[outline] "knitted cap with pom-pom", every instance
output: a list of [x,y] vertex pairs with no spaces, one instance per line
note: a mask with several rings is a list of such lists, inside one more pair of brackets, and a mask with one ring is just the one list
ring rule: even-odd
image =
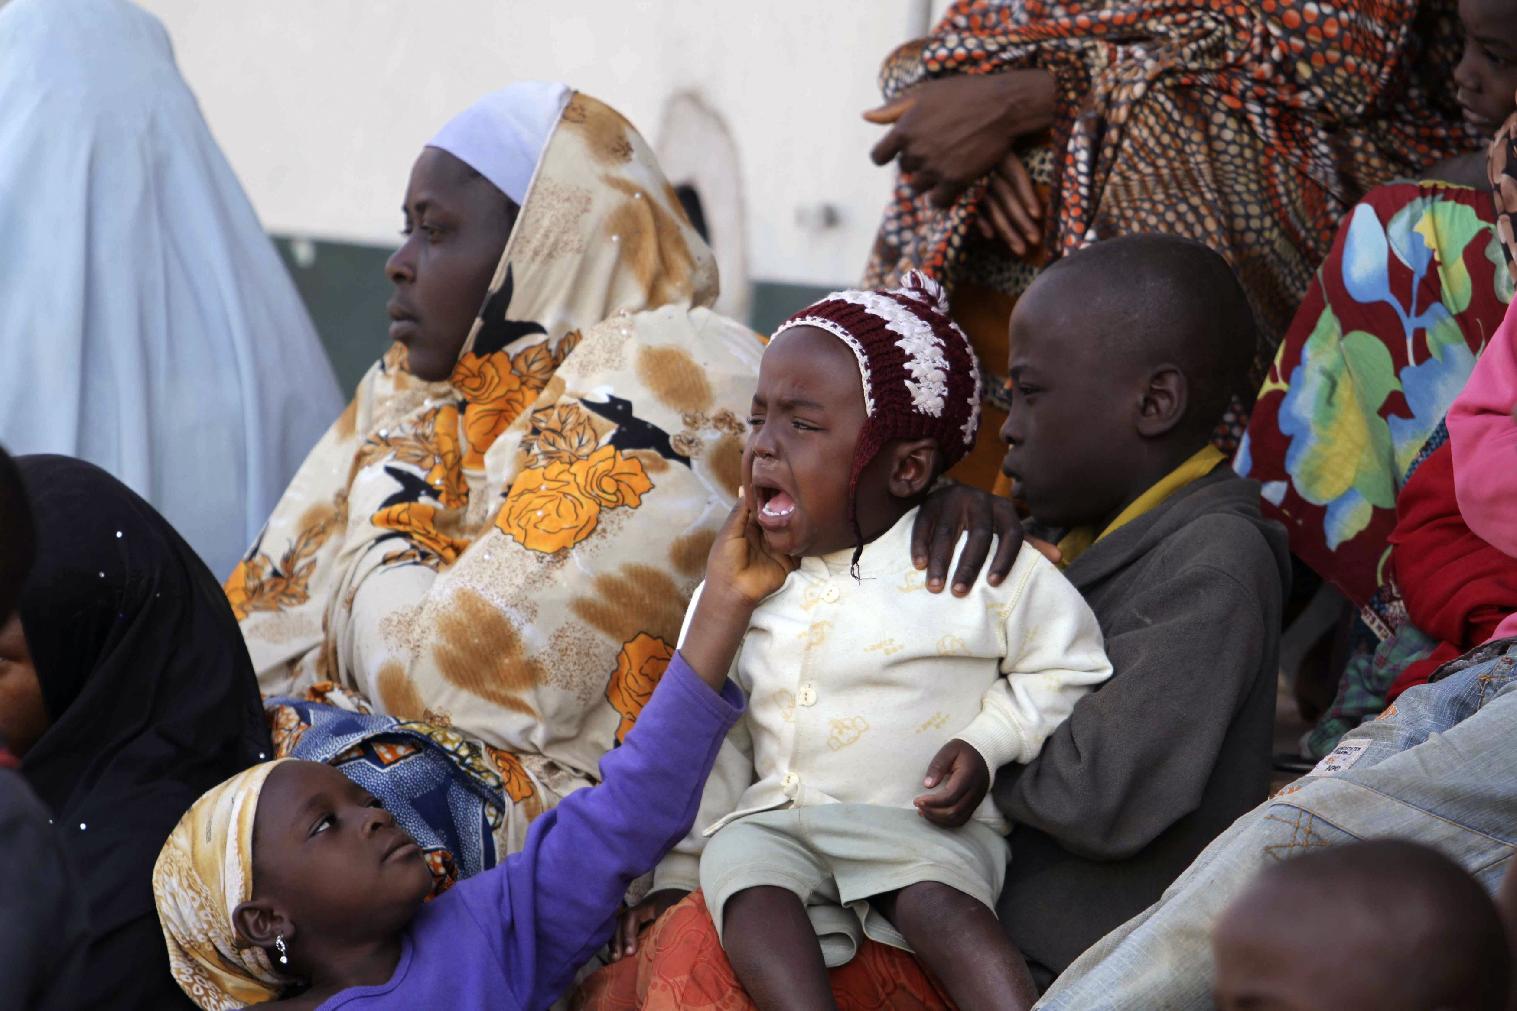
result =
[[775,331],[771,343],[797,327],[812,326],[836,335],[853,353],[859,366],[867,418],[856,445],[849,483],[850,513],[857,534],[858,528],[855,498],[860,475],[887,442],[896,439],[934,438],[939,449],[942,471],[951,468],[973,448],[979,425],[981,393],[980,365],[967,336],[951,319],[946,295],[939,284],[918,271],[909,271],[898,289],[838,291],[786,319]]

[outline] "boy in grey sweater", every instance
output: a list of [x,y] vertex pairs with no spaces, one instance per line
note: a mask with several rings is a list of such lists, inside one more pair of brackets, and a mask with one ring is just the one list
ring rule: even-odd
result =
[[1099,243],[1053,264],[1024,293],[1011,318],[1011,411],[1001,434],[1009,447],[1003,467],[1037,523],[1069,532],[1060,543],[1066,574],[1092,607],[1101,626],[1115,674],[1079,703],[1033,762],[1001,770],[992,796],[1015,828],[999,916],[1042,987],[1100,937],[1153,902],[1214,836],[1267,795],[1281,605],[1290,572],[1284,530],[1259,516],[1259,485],[1234,475],[1210,439],[1232,396],[1246,391],[1255,325],[1241,287],[1223,258],[1199,243],[1167,236],[1133,236]]

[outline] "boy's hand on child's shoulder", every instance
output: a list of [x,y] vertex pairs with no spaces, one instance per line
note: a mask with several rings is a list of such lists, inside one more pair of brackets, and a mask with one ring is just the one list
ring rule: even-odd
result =
[[611,949],[611,957],[613,961],[636,954],[640,935],[643,930],[690,893],[676,889],[665,889],[651,893],[635,906],[623,909],[618,917],[616,930]]
[[997,549],[984,576],[992,586],[999,585],[1012,569],[1024,538],[1021,520],[1012,500],[963,484],[951,482],[931,493],[920,507],[913,527],[911,549],[914,566],[927,571],[927,588],[935,594],[943,589],[955,549],[961,536],[968,535],[953,578],[952,592],[959,597],[967,594],[984,567],[994,540]]
[[766,546],[761,530],[752,519],[752,504],[745,490],[740,490],[738,500],[719,532],[708,556],[704,594],[728,596],[749,607],[753,607],[780,588],[798,563],[791,557],[774,553]]
[[929,765],[924,782],[929,791],[915,798],[914,803],[921,815],[934,824],[945,827],[959,827],[966,823],[983,801],[991,785],[990,771],[984,758],[973,746],[960,739],[952,739],[940,749]]

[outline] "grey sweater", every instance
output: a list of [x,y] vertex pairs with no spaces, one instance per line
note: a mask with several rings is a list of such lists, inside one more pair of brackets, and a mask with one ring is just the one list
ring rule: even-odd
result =
[[1259,515],[1259,485],[1235,475],[1225,464],[1091,547],[1065,571],[1098,616],[1114,677],[1081,700],[1031,764],[1001,769],[992,796],[1014,826],[1008,877],[997,912],[1043,986],[1095,941],[1152,903],[1207,844],[1236,818],[1266,798],[1269,779],[1282,596],[1290,575],[1285,530]]

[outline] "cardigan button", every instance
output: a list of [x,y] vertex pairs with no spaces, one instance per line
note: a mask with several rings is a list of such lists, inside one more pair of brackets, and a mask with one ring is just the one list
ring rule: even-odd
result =
[[798,792],[800,781],[799,777],[795,772],[785,774],[781,784],[783,792],[787,798],[794,799]]
[[810,707],[815,705],[818,700],[817,692],[813,684],[807,683],[801,687],[796,696],[796,704],[802,707]]
[[822,595],[824,600],[828,603],[836,603],[840,597],[840,593],[836,586],[829,585],[825,589]]

